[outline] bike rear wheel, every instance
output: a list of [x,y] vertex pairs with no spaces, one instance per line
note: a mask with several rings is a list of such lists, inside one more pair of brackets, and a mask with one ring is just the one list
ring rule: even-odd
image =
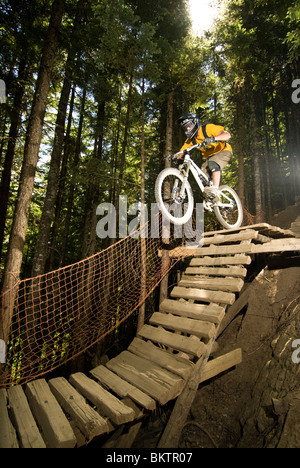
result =
[[216,216],[218,220],[224,228],[229,229],[235,229],[240,227],[243,221],[243,209],[242,204],[237,194],[231,187],[225,185],[219,187],[220,195],[220,202],[214,207],[214,211]]
[[174,224],[177,225],[184,225],[191,217],[193,212],[194,200],[191,187],[188,181],[184,179],[183,175],[178,169],[172,168],[166,168],[157,176],[155,187],[155,195],[156,201],[164,217]]

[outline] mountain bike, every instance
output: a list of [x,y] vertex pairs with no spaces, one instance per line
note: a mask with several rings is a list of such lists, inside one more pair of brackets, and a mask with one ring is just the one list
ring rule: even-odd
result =
[[[184,159],[182,164],[177,169],[172,167],[162,170],[156,179],[155,188],[155,195],[156,201],[163,216],[175,225],[182,225],[188,222],[193,213],[194,207],[194,198],[192,189],[188,179],[191,172],[204,196],[203,201],[204,209],[215,214],[216,218],[225,229],[234,229],[241,226],[243,219],[243,210],[241,202],[237,194],[232,188],[227,185],[221,185],[217,191],[217,197],[209,193],[204,195],[204,189],[213,185],[212,179],[202,171],[192,159],[189,153],[196,148],[200,148],[205,145],[201,143],[184,150]],[[180,152],[167,157],[168,161],[178,159]]]

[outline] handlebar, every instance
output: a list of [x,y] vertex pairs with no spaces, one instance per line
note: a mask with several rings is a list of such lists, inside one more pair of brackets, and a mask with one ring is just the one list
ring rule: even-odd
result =
[[170,155],[165,158],[169,161],[176,159],[180,159],[178,157],[178,155],[182,153],[183,155],[187,154],[193,150],[193,149],[197,148],[199,149],[204,146],[207,146],[212,143],[216,142],[215,138],[213,137],[210,137],[206,138],[200,143],[187,148],[184,150],[174,154],[175,155]]
[[185,150],[179,152],[174,154],[169,155],[165,158],[169,161],[176,160],[174,159],[179,159],[178,156],[179,154],[183,154],[184,155],[189,153],[194,149],[196,148],[199,149],[204,146],[205,146],[205,142],[204,141],[201,143],[197,144],[185,149]]

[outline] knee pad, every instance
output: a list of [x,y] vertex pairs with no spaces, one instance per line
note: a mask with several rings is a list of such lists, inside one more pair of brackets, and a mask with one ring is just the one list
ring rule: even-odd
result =
[[221,171],[221,169],[219,165],[219,164],[214,161],[208,161],[207,166],[209,170],[211,173],[216,172],[217,172]]

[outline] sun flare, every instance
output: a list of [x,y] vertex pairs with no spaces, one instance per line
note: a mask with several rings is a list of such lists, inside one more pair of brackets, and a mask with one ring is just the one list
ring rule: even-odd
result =
[[194,34],[198,36],[202,35],[204,32],[210,28],[219,11],[218,4],[217,0],[188,0],[189,9],[192,22],[192,26]]

